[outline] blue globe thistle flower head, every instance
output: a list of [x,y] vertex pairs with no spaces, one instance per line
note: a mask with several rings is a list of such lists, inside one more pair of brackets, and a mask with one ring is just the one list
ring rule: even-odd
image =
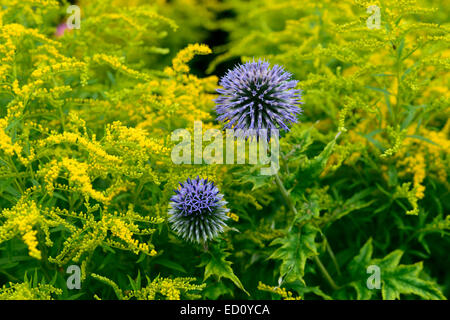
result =
[[298,121],[297,116],[303,110],[299,107],[302,103],[301,90],[295,89],[298,81],[291,79],[292,74],[286,72],[282,66],[274,65],[271,69],[269,62],[258,60],[238,65],[233,69],[228,71],[221,79],[219,83],[224,89],[216,89],[220,96],[215,100],[218,116],[217,121],[229,121],[224,125],[224,129],[235,129],[235,136],[248,137],[256,136],[258,138],[263,136],[263,130],[268,140],[273,129],[282,129],[289,132],[289,125]]
[[226,225],[225,221],[229,218],[226,213],[230,210],[224,207],[228,203],[223,199],[223,195],[219,193],[219,189],[215,186],[213,182],[198,177],[194,180],[188,179],[185,183],[180,183],[180,187],[171,198],[169,213],[169,221],[173,230],[180,236],[187,241],[199,243],[204,243],[209,240],[216,238],[219,234],[223,232]]

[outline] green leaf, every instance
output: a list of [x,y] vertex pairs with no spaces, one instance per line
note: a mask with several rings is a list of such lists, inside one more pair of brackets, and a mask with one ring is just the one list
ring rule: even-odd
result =
[[383,131],[379,129],[378,129],[366,134],[358,132],[359,135],[365,138],[375,146],[380,152],[384,152],[384,149],[380,141],[376,140],[373,136]]
[[368,290],[366,282],[368,276],[366,272],[367,267],[370,263],[373,251],[372,241],[371,237],[359,251],[359,254],[352,259],[348,266],[348,269],[351,275],[355,278],[364,279],[359,281],[355,281],[349,284],[355,289],[357,296],[357,300],[369,300],[372,296],[375,290]]
[[210,250],[202,256],[202,261],[199,267],[205,266],[204,280],[206,280],[211,276],[216,276],[219,281],[223,277],[231,280],[238,288],[242,290],[248,295],[250,294],[246,291],[238,277],[235,275],[231,266],[232,263],[230,261],[226,261],[226,259],[230,254],[216,246],[211,246]]
[[85,295],[85,292],[80,292],[82,293],[79,293],[72,295],[68,297],[67,296],[67,300],[76,300],[82,296]]
[[366,272],[368,265],[377,265],[380,269],[381,291],[381,295],[384,300],[389,300],[400,299],[400,294],[411,294],[416,295],[424,299],[446,299],[435,282],[422,279],[421,274],[423,271],[423,263],[421,262],[409,265],[405,265],[399,264],[403,254],[402,250],[396,250],[390,253],[381,259],[372,259],[373,248],[371,239],[370,238],[361,249],[358,255],[354,257],[348,266],[348,270],[353,277],[359,279],[348,284],[356,290],[357,299],[370,299],[378,290],[367,288],[366,282],[369,276]]
[[399,263],[404,251],[400,250],[396,250],[380,260],[374,260],[372,264],[379,264],[381,270],[382,294],[383,299],[388,300],[400,299],[400,294],[413,294],[421,297],[424,299],[430,299],[435,300],[446,299],[438,287],[437,284],[431,281],[427,281],[420,278],[420,274],[423,270],[423,263],[419,262],[411,265],[400,265]]
[[341,206],[337,208],[333,214],[333,221],[340,219],[345,216],[354,211],[362,209],[370,206],[375,200],[363,201],[368,195],[373,194],[374,188],[368,188],[356,193],[349,199],[344,202]]
[[[236,175],[240,182],[243,183],[250,183],[252,184],[252,188],[251,190],[253,191],[270,184],[271,182],[270,176],[262,175],[261,176],[260,171],[263,166],[254,165],[256,166],[251,167],[250,170],[247,168],[243,169],[242,172],[241,172]],[[241,177],[237,176],[239,175],[243,176]]]
[[133,290],[137,290],[136,291],[141,289],[141,277],[140,272],[138,269],[138,274],[136,280],[134,280],[129,276],[131,275],[127,275],[128,278],[131,286]]
[[187,271],[179,264],[170,260],[162,258],[158,258],[153,261],[155,263],[171,269],[182,272],[183,273],[187,273]]
[[282,245],[273,252],[269,259],[275,259],[282,260],[280,268],[280,275],[287,282],[303,281],[304,272],[306,261],[309,258],[318,254],[317,251],[315,240],[316,235],[319,230],[311,224],[306,224],[297,232],[289,232],[286,237],[275,239],[270,245]]
[[315,286],[313,287],[305,285],[304,283],[300,281],[296,281],[296,282],[289,284],[289,287],[295,290],[298,294],[300,296],[303,298],[306,294],[311,293],[321,297],[326,300],[332,300],[332,297],[324,293],[320,288],[321,287]]
[[440,145],[425,137],[418,135],[408,135],[405,137],[412,138],[413,138],[421,140],[437,146],[441,146]]
[[349,270],[351,274],[356,275],[363,268],[365,273],[365,271],[366,267],[370,264],[371,256],[372,258],[373,249],[372,242],[372,238],[370,238],[364,245],[360,250],[358,255],[354,257],[350,263],[349,264]]
[[220,296],[227,295],[233,296],[233,290],[226,285],[225,283],[221,282],[214,282],[216,283],[212,283],[206,287],[203,291],[204,296],[208,299],[215,300],[217,300]]
[[[304,188],[308,186],[313,182],[319,179],[320,174],[322,173],[325,168],[329,158],[333,151],[336,141],[334,138],[333,140],[328,143],[319,155],[318,155],[312,159],[306,159],[304,163],[299,167],[296,173],[297,178],[300,184],[298,185]],[[296,192],[300,192],[302,188],[297,188]]]
[[411,105],[406,108],[406,116],[401,125],[401,129],[404,129],[409,127],[409,126],[412,122],[414,118],[420,110],[425,108],[427,106],[425,105],[413,106]]

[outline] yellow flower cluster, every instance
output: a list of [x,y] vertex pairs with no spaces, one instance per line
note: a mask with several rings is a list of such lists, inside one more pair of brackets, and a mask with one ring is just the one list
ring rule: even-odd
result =
[[[418,213],[418,200],[424,198],[425,194],[425,188],[424,181],[429,174],[448,187],[447,170],[448,160],[450,153],[450,142],[449,138],[450,130],[450,120],[447,121],[443,128],[439,131],[428,129],[422,126],[417,130],[417,125],[411,125],[406,129],[399,132],[391,128],[386,128],[393,142],[393,146],[385,151],[380,157],[387,158],[392,155],[391,161],[394,161],[398,170],[400,178],[412,178],[412,184],[410,191],[407,183],[397,187],[396,195],[407,198],[414,209],[408,211],[408,214],[414,214]],[[349,165],[354,164],[357,159],[361,156],[362,151],[368,152],[367,148],[373,152],[378,153],[375,147],[370,141],[358,133],[373,130],[373,121],[367,119],[360,121],[356,127],[348,133],[348,142],[344,141],[342,146],[336,146],[338,151],[336,155],[331,156],[325,172],[329,172],[330,168],[337,165],[343,160]],[[382,164],[381,168],[385,173],[388,166]],[[388,143],[380,134],[376,138]],[[387,174],[382,174],[385,180],[389,179]]]
[[85,68],[86,64],[87,63],[75,61],[70,62],[68,61],[64,61],[66,62],[56,63],[48,66],[44,66],[36,69],[31,73],[31,77],[37,79],[44,79],[48,77],[52,77],[58,73],[67,72],[72,72],[78,70],[82,70]]
[[132,156],[140,158],[144,158],[149,153],[156,155],[168,154],[169,149],[163,145],[159,142],[153,139],[148,137],[148,133],[144,130],[139,128],[135,128],[123,126],[121,123],[117,121],[107,126],[106,131],[105,140],[109,142],[117,141],[126,143],[127,144],[131,143],[136,144],[136,148],[127,148],[127,152],[133,152]]
[[66,57],[65,55],[61,54],[59,48],[51,44],[43,44],[30,52],[34,58],[34,65],[37,67],[41,65],[50,65],[58,63],[63,62],[71,63],[77,61],[70,57]]
[[43,284],[38,284],[38,286],[33,288],[27,281],[22,283],[10,283],[0,288],[0,300],[53,300],[52,294],[61,295],[63,290],[52,287],[54,286]]
[[69,174],[69,182],[77,187],[83,195],[90,197],[100,202],[105,203],[110,203],[112,196],[105,196],[104,193],[93,189],[90,177],[89,176],[89,165],[85,163],[72,159],[66,157],[61,160],[62,166],[68,170]]
[[[0,212],[0,244],[15,238],[25,242],[30,256],[63,266],[70,262],[81,263],[82,279],[88,276],[90,260],[99,246],[123,250],[137,254],[156,256],[162,252],[151,243],[155,230],[152,225],[167,222],[167,195],[179,181],[198,173],[213,180],[220,180],[217,168],[192,167],[184,168],[172,164],[170,157],[171,146],[170,133],[177,128],[191,128],[194,120],[203,120],[205,130],[213,126],[210,111],[212,107],[217,77],[200,78],[189,74],[188,64],[195,54],[207,54],[212,52],[206,45],[191,45],[179,52],[167,72],[152,69],[151,60],[168,58],[157,56],[170,50],[158,47],[157,41],[167,32],[158,23],[176,29],[175,22],[155,13],[152,7],[121,8],[115,11],[92,15],[101,6],[110,7],[108,1],[99,1],[94,10],[89,3],[83,11],[83,29],[74,31],[52,40],[46,24],[49,17],[41,16],[53,2],[44,0],[10,0],[0,12],[0,85],[6,107],[0,119],[0,156],[5,162],[0,174],[8,177],[7,186],[13,196],[1,200],[7,208]],[[157,279],[145,297],[179,299],[187,292],[200,290],[202,286],[190,285],[191,279]],[[136,34],[136,38],[126,39],[131,45],[124,47],[112,41],[100,39],[106,34],[91,25],[104,18]],[[57,234],[63,246],[55,248],[49,234],[54,227],[64,231]],[[23,12],[24,25],[12,23],[14,10]],[[49,258],[42,249],[44,245],[52,248]],[[230,213],[231,218],[237,221],[239,217]],[[143,42],[146,46],[135,46]]]
[[[450,141],[447,136],[450,132],[450,119],[440,132],[430,130],[422,127],[419,132],[422,136],[430,140],[431,142],[412,138],[406,139],[403,147],[397,155],[397,159],[399,159],[398,166],[405,168],[400,172],[404,175],[409,174],[413,176],[413,185],[417,199],[421,199],[424,197],[425,187],[422,183],[425,179],[427,174],[427,169],[435,174],[436,178],[444,184],[448,186],[446,163],[450,154]],[[411,126],[408,131],[410,135],[414,134],[415,129]]]
[[17,235],[21,235],[23,240],[28,247],[29,251],[29,255],[37,259],[41,259],[41,253],[37,248],[38,243],[36,237],[37,231],[32,229],[33,227],[43,221],[42,220],[39,209],[36,205],[34,201],[27,202],[25,201],[21,201],[16,206],[11,209],[6,209],[1,212],[0,216],[7,219],[5,223],[0,226],[0,243],[8,240]]
[[413,175],[413,186],[415,189],[415,195],[418,199],[422,199],[424,196],[425,186],[421,185],[426,176],[426,164],[424,156],[422,153],[417,153],[413,156],[409,156],[399,161],[398,165],[405,166],[403,173],[408,173]]
[[9,2],[11,3],[9,4],[14,5],[19,4],[24,5],[28,5],[44,7],[50,7],[48,6],[54,7],[58,7],[59,4],[58,1],[52,0],[14,0]]
[[41,253],[37,248],[38,242],[36,236],[38,231],[34,230],[30,230],[23,235],[22,238],[27,246],[28,246],[29,251],[29,255],[37,259],[41,259]]
[[[156,106],[160,106],[159,109],[147,114],[143,114],[144,118],[137,126],[141,128],[152,128],[157,127],[161,124],[166,124],[171,118],[173,128],[192,126],[195,120],[202,120],[209,119],[211,115],[206,111],[213,106],[213,95],[204,93],[213,90],[208,90],[210,86],[218,80],[214,77],[200,79],[190,76],[183,76],[183,81],[181,82],[174,79],[162,80],[160,83],[148,85],[148,90],[153,94],[148,94],[144,96],[146,103]],[[136,112],[134,106],[130,106],[132,113]],[[154,88],[158,88],[157,92]]]
[[6,60],[3,62],[12,62],[12,57],[14,57],[16,53],[15,54],[16,47],[15,43],[21,40],[22,37],[30,37],[43,43],[57,47],[61,44],[53,40],[40,33],[37,29],[27,28],[20,24],[12,23],[14,24],[5,24],[1,26],[1,30],[0,37],[6,39],[5,44],[3,44],[4,48],[0,49],[0,53],[4,53]]
[[132,238],[133,236],[133,232],[139,232],[139,228],[135,225],[131,223],[129,224],[125,223],[122,219],[115,217],[109,216],[105,216],[105,222],[108,226],[113,235],[119,238],[124,241],[129,248],[136,253],[142,252],[151,256],[155,256],[157,254],[156,250],[150,248],[148,244],[140,242],[137,240]]
[[393,141],[393,145],[389,148],[385,150],[383,154],[380,155],[381,158],[386,158],[391,156],[395,154],[399,151],[402,146],[403,142],[405,138],[406,134],[405,130],[399,131],[395,130],[391,127],[387,127],[387,132]]
[[2,78],[4,79],[6,76],[6,72],[10,70],[11,68],[8,64],[13,62],[14,58],[15,50],[16,48],[11,38],[12,37],[7,37],[4,43],[0,44],[0,54],[2,58],[0,60],[4,65],[2,67]]
[[193,59],[196,54],[204,55],[209,54],[212,52],[210,48],[203,44],[190,44],[184,49],[180,51],[177,55],[172,61],[173,67],[165,70],[169,75],[174,75],[174,73],[188,73],[190,69],[187,64],[187,63]]
[[199,299],[198,295],[189,291],[201,291],[205,286],[205,284],[199,285],[191,284],[197,279],[189,277],[183,278],[180,277],[172,279],[168,278],[156,278],[145,287],[139,290],[125,291],[125,294],[114,281],[106,277],[94,273],[90,276],[112,287],[117,297],[122,300],[128,300],[132,299],[143,300],[180,300],[183,292],[188,299]]
[[161,294],[167,297],[167,300],[180,300],[180,290],[179,290],[173,285],[173,281],[169,279],[165,279],[160,282],[160,290]]
[[180,300],[182,292],[195,291],[201,290],[206,285],[196,285],[189,283],[196,279],[192,278],[177,278],[173,279],[165,278],[157,278],[151,282],[148,286],[138,291],[134,291],[129,294],[128,298],[134,297],[140,300],[159,300],[163,298],[166,300]]
[[22,151],[22,147],[21,146],[17,144],[12,142],[10,136],[6,134],[5,130],[8,124],[8,123],[7,119],[3,118],[4,119],[0,119],[0,149],[3,153],[7,155],[12,156],[15,154],[19,155]]
[[275,287],[263,284],[262,282],[259,282],[258,287],[259,290],[274,293],[278,295],[284,300],[301,300],[301,298],[300,296],[296,297],[293,296],[292,292],[286,290],[285,288]]
[[[88,214],[82,213],[70,212],[66,210],[46,210],[45,214],[51,217],[57,224],[65,226],[72,233],[65,242],[62,249],[56,257],[49,257],[49,261],[62,266],[71,260],[76,262],[81,261],[82,267],[86,265],[90,257],[84,254],[92,252],[99,246],[104,245],[113,248],[130,251],[136,254],[141,253],[154,257],[157,253],[153,246],[150,242],[146,243],[133,239],[133,235],[143,236],[152,234],[155,230],[151,228],[143,228],[137,224],[161,223],[164,220],[140,216],[131,209],[126,214],[110,213],[103,211],[102,218],[98,220],[94,218],[93,212],[99,209],[98,205],[91,207],[86,202],[85,204],[88,208]],[[79,220],[83,226],[79,228],[67,222],[64,218],[73,218]]]
[[227,214],[233,221],[238,222],[239,220],[239,216],[234,213],[228,212]]
[[113,68],[114,69],[119,71],[133,78],[137,79],[141,79],[146,81],[150,80],[150,78],[147,74],[141,73],[128,67],[122,63],[121,59],[117,57],[104,54],[96,54],[92,57],[92,61],[99,64],[106,64]]
[[91,140],[83,136],[78,133],[69,132],[65,132],[61,134],[52,134],[47,138],[38,142],[39,147],[44,147],[49,145],[67,143],[83,147],[83,148],[89,152],[90,156],[94,157],[97,161],[102,159],[108,162],[119,164],[121,163],[121,160],[116,156],[108,154],[94,138]]
[[446,166],[448,166],[448,159],[450,155],[450,141],[449,137],[450,131],[450,120],[447,120],[447,123],[441,131],[436,131],[428,130],[423,127],[421,131],[422,135],[426,137],[434,143],[428,143],[424,141],[420,143],[421,151],[427,155],[429,165],[436,174],[436,176],[440,181],[444,183],[448,183],[447,176]]

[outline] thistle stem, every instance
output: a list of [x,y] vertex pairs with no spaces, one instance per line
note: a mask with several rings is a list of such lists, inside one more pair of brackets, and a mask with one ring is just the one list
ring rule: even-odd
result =
[[331,277],[326,269],[322,263],[319,257],[317,255],[313,257],[313,258],[316,264],[319,268],[321,270],[322,274],[324,277],[328,282],[332,288],[334,290],[338,290],[339,288],[334,281],[332,277]]
[[[296,209],[288,192],[284,186],[282,181],[277,172],[275,175],[275,181],[280,191],[290,210],[296,215],[298,213]],[[330,275],[318,256],[314,256],[313,259],[316,264],[319,268],[323,276],[327,281],[334,291],[335,290],[339,289],[339,288],[333,279]],[[289,232],[292,228],[294,224],[292,223],[288,230]],[[295,222],[295,217],[294,220]],[[334,253],[333,256],[334,258]]]
[[280,191],[290,210],[296,215],[297,215],[297,211],[291,199],[289,194],[285,188],[278,174],[279,173],[275,174],[275,180],[278,187]]
[[332,260],[338,274],[340,277],[341,273],[340,268],[336,258],[332,249],[327,239],[325,237],[326,244],[326,248]]

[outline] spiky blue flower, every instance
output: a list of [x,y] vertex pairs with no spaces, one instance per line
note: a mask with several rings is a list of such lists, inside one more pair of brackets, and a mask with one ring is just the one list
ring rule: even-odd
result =
[[298,121],[297,116],[302,110],[298,105],[302,104],[301,97],[301,90],[294,89],[299,81],[291,80],[291,74],[285,71],[283,67],[278,65],[269,68],[270,64],[265,61],[260,60],[238,65],[233,69],[228,71],[221,79],[219,83],[224,89],[216,89],[220,95],[215,101],[219,121],[229,121],[225,124],[224,129],[234,129],[236,135],[247,137],[254,136],[261,137],[263,128],[269,137],[273,129],[282,129],[289,132],[289,125]]
[[197,177],[195,180],[188,179],[184,184],[180,182],[180,187],[171,198],[169,213],[169,221],[173,230],[185,240],[200,243],[216,238],[219,234],[223,232],[226,225],[225,221],[229,218],[226,213],[230,210],[224,207],[228,203],[223,200],[223,195],[219,193],[219,189],[215,186],[213,182]]

